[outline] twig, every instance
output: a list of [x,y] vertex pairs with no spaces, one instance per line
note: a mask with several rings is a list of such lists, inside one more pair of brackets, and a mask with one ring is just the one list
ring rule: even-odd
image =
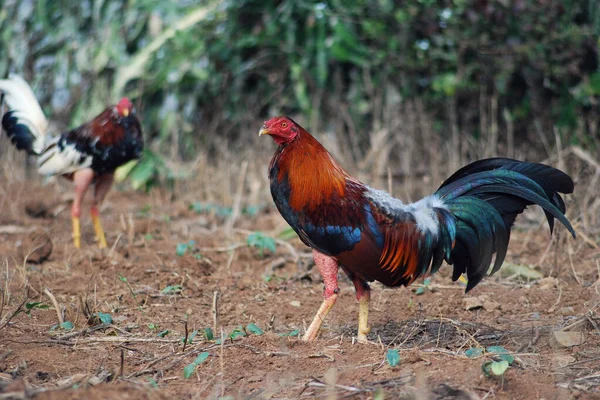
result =
[[124,350],[125,349],[121,348],[120,363],[120,367],[119,376],[122,380],[123,379],[124,371],[125,358],[124,354]]
[[47,287],[45,287],[43,292],[49,297],[52,303],[55,308],[59,322],[60,326],[64,323],[64,319],[59,305],[55,297],[54,296]]
[[184,321],[184,326],[185,334],[183,342],[183,347],[182,352],[185,352],[188,340],[188,322],[186,318]]
[[217,332],[218,309],[218,291],[214,291],[213,294],[212,308],[213,324],[213,332]]

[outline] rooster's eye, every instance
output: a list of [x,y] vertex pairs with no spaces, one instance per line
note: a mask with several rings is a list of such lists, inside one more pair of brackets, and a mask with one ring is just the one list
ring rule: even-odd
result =
[[286,122],[282,122],[281,125],[282,128],[286,128],[287,127],[287,123]]

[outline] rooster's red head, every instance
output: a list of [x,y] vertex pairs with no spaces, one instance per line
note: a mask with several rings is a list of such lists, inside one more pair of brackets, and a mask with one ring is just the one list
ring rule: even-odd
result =
[[275,142],[280,145],[283,144],[289,144],[297,137],[300,129],[302,129],[299,125],[290,118],[283,116],[278,116],[265,121],[259,132],[259,136],[266,135],[272,136]]
[[118,114],[122,117],[126,117],[131,113],[133,106],[131,102],[128,98],[124,97],[125,98],[120,99],[116,107]]

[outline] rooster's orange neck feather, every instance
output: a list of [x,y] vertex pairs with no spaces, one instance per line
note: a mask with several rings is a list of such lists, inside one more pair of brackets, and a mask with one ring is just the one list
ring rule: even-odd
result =
[[322,204],[336,198],[341,199],[345,194],[347,179],[352,179],[344,169],[340,166],[323,146],[306,131],[300,128],[297,138],[289,144],[281,148],[273,161],[278,164],[279,170],[277,178],[280,183],[286,176],[291,189],[289,204],[295,211],[304,209],[313,210]]

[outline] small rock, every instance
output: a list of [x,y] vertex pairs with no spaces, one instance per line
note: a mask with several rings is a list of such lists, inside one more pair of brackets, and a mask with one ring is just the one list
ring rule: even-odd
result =
[[498,310],[502,307],[501,306],[500,304],[490,300],[484,300],[483,303],[483,308],[487,311],[493,311]]
[[463,303],[465,307],[465,309],[469,311],[477,309],[482,308],[484,304],[481,298],[475,297],[467,297],[463,299]]
[[551,338],[550,345],[555,348],[570,347],[581,345],[585,342],[585,337],[583,332],[567,331],[554,331]]
[[290,305],[294,307],[300,307],[301,305],[300,301],[295,300],[290,302]]
[[558,285],[558,279],[551,277],[545,277],[547,278],[540,279],[539,282],[539,288],[543,290],[549,290],[557,287]]
[[574,307],[570,306],[566,306],[559,309],[558,312],[559,314],[564,316],[573,315],[574,313]]
[[552,363],[554,367],[563,367],[576,361],[577,360],[573,357],[568,355],[554,355],[552,359]]
[[53,250],[53,244],[49,235],[44,230],[36,230],[28,235],[22,242],[19,248],[19,253],[22,258],[27,258],[27,262],[39,264],[43,262],[49,258]]

